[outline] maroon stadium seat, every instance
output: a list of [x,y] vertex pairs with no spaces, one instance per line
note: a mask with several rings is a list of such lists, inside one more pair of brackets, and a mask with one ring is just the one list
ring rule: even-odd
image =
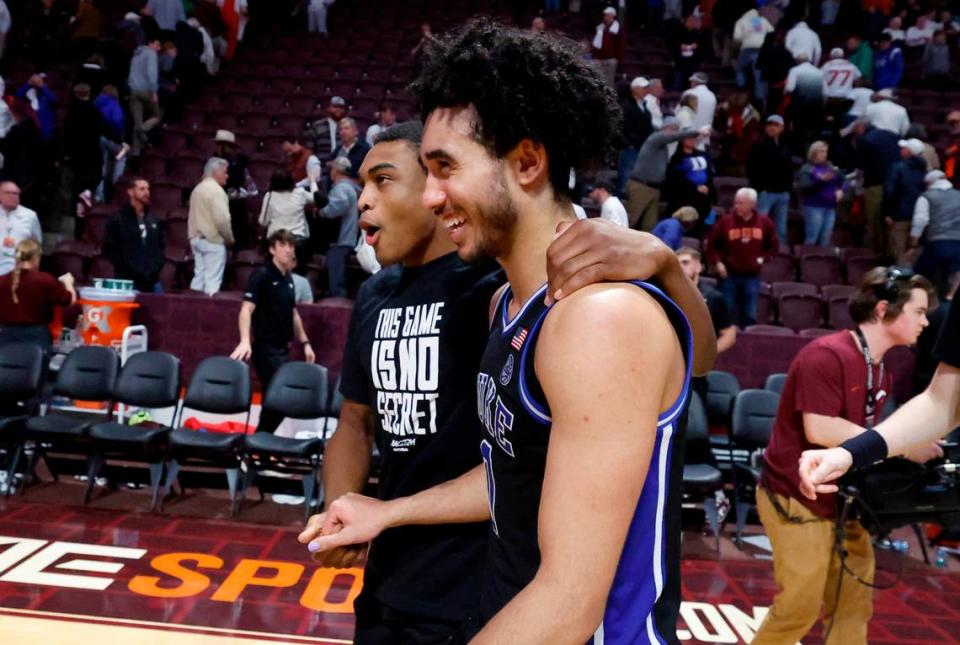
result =
[[776,299],[786,295],[803,295],[818,296],[818,290],[816,286],[812,284],[799,282],[786,281],[774,282],[771,285],[771,294]]
[[[286,97],[272,94],[265,94],[257,97],[256,110],[274,114],[279,113],[284,109],[286,101]],[[250,111],[252,106],[245,108],[245,111]]]
[[106,224],[110,215],[100,214],[92,214],[87,216],[84,224],[82,240],[98,247],[102,245],[105,233]]
[[189,248],[188,227],[186,220],[176,219],[178,220],[168,220],[166,223],[166,243],[172,247]]
[[772,283],[776,282],[793,281],[796,279],[796,273],[795,260],[791,255],[783,253],[778,253],[762,265],[760,273],[760,278],[765,282]]
[[798,331],[798,336],[805,338],[817,338],[835,333],[837,332],[831,329],[817,328],[809,328]]
[[756,319],[756,324],[769,324],[774,320],[773,309],[773,300],[768,290],[765,292],[762,288],[758,296],[758,303]]
[[188,130],[196,130],[206,125],[207,119],[207,112],[199,108],[187,108],[180,122],[180,126]]
[[84,256],[77,252],[69,250],[55,250],[50,256],[49,262],[53,273],[58,276],[68,273],[72,274],[78,282],[86,282],[85,260]]
[[238,123],[238,119],[237,114],[243,110],[251,107],[248,105],[243,108],[239,107],[230,106],[229,111],[219,111],[212,113],[208,119],[208,124],[212,127],[218,129],[223,129],[233,131],[237,129]]
[[781,297],[777,302],[780,323],[796,331],[807,328],[821,326],[823,322],[823,303],[819,297],[806,295],[789,295]]
[[853,322],[849,312],[849,302],[848,298],[838,297],[832,299],[827,302],[828,319],[830,327],[837,329],[849,329],[853,328]]
[[794,246],[793,253],[797,258],[802,258],[806,256],[838,256],[839,254],[837,247],[829,246],[807,245],[799,244]]
[[295,114],[278,114],[275,119],[276,123],[275,129],[280,132],[287,133],[299,133],[303,131],[305,126],[305,120],[303,116]]
[[817,285],[837,284],[842,282],[843,277],[840,258],[836,256],[812,255],[805,255],[800,258],[800,277],[801,281]]
[[183,198],[181,186],[166,182],[156,182],[151,187],[151,206],[160,211],[170,211],[183,205]]
[[793,329],[786,327],[774,325],[760,324],[755,324],[748,327],[743,331],[751,333],[767,335],[781,335],[792,336],[796,334]]
[[855,290],[855,288],[849,285],[839,284],[833,284],[831,285],[824,285],[820,288],[820,292],[823,299],[826,302],[839,297],[845,298],[849,298]]
[[272,127],[273,115],[266,112],[251,112],[245,114],[243,118],[244,122],[244,128],[248,133],[256,135],[261,135],[265,133]]
[[96,278],[115,278],[115,273],[113,265],[105,256],[97,256],[91,260],[89,270],[88,272],[91,279]]
[[846,261],[846,280],[848,284],[856,286],[862,281],[864,275],[870,270],[880,264],[879,260],[874,257],[852,257]]
[[156,180],[164,178],[168,172],[168,165],[167,156],[157,153],[149,152],[142,155],[140,171],[143,176],[149,180]]

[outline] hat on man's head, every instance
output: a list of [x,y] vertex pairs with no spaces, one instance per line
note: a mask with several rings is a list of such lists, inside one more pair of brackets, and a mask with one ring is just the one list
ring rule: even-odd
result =
[[829,56],[832,59],[836,59],[845,58],[845,53],[842,48],[836,47],[831,50]]
[[339,96],[335,96],[330,99],[330,105],[337,107],[347,107],[347,103],[345,99]]
[[874,93],[874,99],[888,99],[892,100],[896,98],[893,88],[884,88]]
[[708,83],[708,77],[706,73],[702,72],[697,72],[690,76],[688,80],[692,82],[697,82],[704,85]]
[[228,130],[217,130],[214,139],[215,142],[220,143],[228,143],[226,144],[236,145],[236,138],[234,133]]
[[352,169],[352,163],[348,158],[344,157],[338,157],[330,162],[330,168],[343,173],[349,173]]
[[640,88],[647,88],[650,84],[649,79],[639,76],[634,78],[631,82],[630,87],[631,89]]
[[777,114],[771,114],[766,118],[765,122],[769,124],[770,123],[774,123],[783,126],[785,123],[783,117]]
[[924,179],[927,185],[931,185],[939,180],[946,179],[946,176],[944,172],[940,170],[933,170],[925,174]]
[[606,15],[611,15],[615,16],[617,14],[617,10],[613,7],[609,6],[604,9],[603,14]]
[[131,21],[140,22],[141,16],[134,12],[127,12],[124,16],[124,20]]
[[898,147],[907,149],[911,154],[915,156],[923,154],[924,150],[924,146],[923,142],[915,138],[908,139],[903,139],[898,141]]

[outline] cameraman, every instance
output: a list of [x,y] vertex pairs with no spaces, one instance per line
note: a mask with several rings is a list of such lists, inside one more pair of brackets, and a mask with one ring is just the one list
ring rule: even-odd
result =
[[[773,433],[765,453],[763,473],[757,491],[757,509],[773,548],[774,574],[780,591],[752,642],[756,645],[794,643],[803,639],[824,608],[824,623],[830,625],[827,644],[857,645],[867,643],[867,623],[872,614],[872,589],[850,578],[841,580],[842,567],[835,550],[837,505],[836,494],[821,495],[814,501],[801,494],[797,464],[803,451],[818,446],[833,447],[873,425],[885,403],[893,382],[881,359],[891,347],[914,344],[927,323],[926,314],[931,286],[927,280],[904,269],[879,267],[869,271],[850,301],[850,312],[856,328],[817,339],[802,349],[791,364],[781,399]],[[873,581],[874,557],[870,536],[857,520],[846,523],[842,534],[847,566],[862,580]],[[921,462],[940,455],[936,444],[919,449],[911,458]]]

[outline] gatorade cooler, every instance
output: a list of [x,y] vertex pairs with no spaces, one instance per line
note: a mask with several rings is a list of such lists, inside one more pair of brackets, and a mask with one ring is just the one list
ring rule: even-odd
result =
[[80,328],[81,335],[86,344],[108,346],[120,344],[124,331],[131,323],[131,313],[140,306],[135,301],[136,293],[131,289],[108,288],[96,286],[80,288],[78,304],[82,305],[82,318]]

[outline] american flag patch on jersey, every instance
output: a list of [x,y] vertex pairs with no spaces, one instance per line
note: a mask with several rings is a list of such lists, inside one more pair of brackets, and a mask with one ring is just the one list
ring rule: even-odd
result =
[[515,350],[520,351],[526,338],[528,334],[528,330],[521,327],[511,341],[511,345]]

